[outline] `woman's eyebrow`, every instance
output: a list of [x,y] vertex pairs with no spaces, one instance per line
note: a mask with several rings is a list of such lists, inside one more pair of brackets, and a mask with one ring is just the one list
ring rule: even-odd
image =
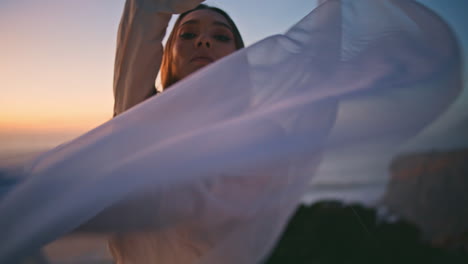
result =
[[[232,32],[233,31],[231,27],[227,24],[223,22],[219,21],[215,21],[211,24],[224,27],[228,29]],[[180,25],[182,26],[188,24],[199,24],[199,20],[195,19],[193,19],[191,20],[185,21],[185,22]]]
[[200,22],[197,20],[189,20],[181,24],[181,26],[187,24],[197,24]]
[[219,21],[214,21],[213,24],[216,25],[225,27],[231,31],[232,31],[231,25],[230,27],[228,24],[227,24],[223,22]]

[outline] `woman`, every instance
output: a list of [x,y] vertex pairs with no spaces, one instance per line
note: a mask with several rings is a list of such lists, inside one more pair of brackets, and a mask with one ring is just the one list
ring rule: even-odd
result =
[[[221,9],[201,4],[183,13],[179,16],[169,37],[164,51],[161,66],[161,82],[164,89],[168,89],[172,85],[198,70],[244,47],[243,40],[233,20]],[[117,264],[140,263],[193,263],[210,247],[209,242],[199,239],[191,226],[166,230],[131,232],[116,234],[109,242],[109,247]],[[159,43],[155,43],[154,49],[151,54],[152,58],[147,58],[145,53],[135,46],[141,44],[136,40],[125,35],[134,33],[126,30],[131,24],[128,20],[133,12],[140,13],[134,0],[127,2],[119,32],[119,39],[115,69],[115,81],[114,86],[115,102],[114,115],[120,114],[133,106],[157,93],[154,85],[156,74],[159,69],[158,61],[161,55],[161,47]],[[140,14],[147,17],[134,17],[135,20],[142,19],[150,19],[155,21],[151,29],[159,33],[158,40],[162,39],[166,23],[158,20],[168,21],[169,15],[161,13],[150,14]],[[143,70],[147,72],[136,72],[130,65],[134,64],[139,60],[144,60],[149,65],[147,68],[139,66],[138,71]],[[146,21],[136,26],[146,27]],[[86,228],[92,228],[92,221]],[[135,47],[130,52],[129,47]],[[134,27],[132,31],[139,31]]]
[[[114,117],[157,93],[154,84],[160,65],[162,47],[160,42],[164,36],[166,26],[170,15],[158,12],[147,14],[139,10],[136,1],[127,1],[119,32],[114,79],[114,94],[115,98]],[[183,13],[179,16],[169,37],[162,57],[161,70],[161,82],[164,89],[187,76],[193,72],[235,51],[244,47],[244,43],[237,27],[229,15],[220,9],[201,4],[196,7]],[[148,29],[155,32],[153,36],[154,40],[152,44],[140,43],[140,39],[130,38],[129,34],[134,34],[140,31],[145,33]],[[138,13],[139,17],[133,17],[136,21],[141,20],[141,24],[137,22],[135,26],[140,28],[128,29],[135,24],[128,22],[132,13]],[[138,65],[138,71],[133,65],[138,62],[148,65],[146,69]],[[151,33],[147,36],[141,36],[150,41]],[[146,24],[147,20],[151,21],[150,25]],[[146,52],[141,52],[142,47]]]

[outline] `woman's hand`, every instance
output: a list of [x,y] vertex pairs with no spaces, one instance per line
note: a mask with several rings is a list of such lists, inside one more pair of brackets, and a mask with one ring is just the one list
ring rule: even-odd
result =
[[142,7],[145,10],[152,11],[156,10],[159,12],[174,14],[179,14],[194,8],[205,0],[136,0],[138,6]]

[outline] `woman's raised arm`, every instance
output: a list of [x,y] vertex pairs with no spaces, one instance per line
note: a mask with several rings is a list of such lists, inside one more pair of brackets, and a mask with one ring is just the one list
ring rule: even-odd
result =
[[114,117],[150,97],[156,93],[154,83],[160,67],[163,51],[162,43],[171,14],[183,12],[192,8],[199,4],[203,0],[127,0],[125,6],[118,31],[114,73],[113,89],[114,93]]

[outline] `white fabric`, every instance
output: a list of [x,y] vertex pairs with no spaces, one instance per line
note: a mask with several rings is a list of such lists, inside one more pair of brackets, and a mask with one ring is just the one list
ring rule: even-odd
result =
[[[259,263],[268,253],[305,191],[308,182],[322,164],[321,156],[335,153],[372,160],[386,159],[396,153],[398,145],[415,135],[439,116],[455,98],[461,87],[459,51],[451,32],[438,17],[413,1],[367,0],[330,0],[313,11],[285,34],[272,36],[215,63],[186,78],[159,96],[150,99],[78,138],[42,155],[25,168],[25,179],[0,202],[0,263],[7,263],[83,225],[93,231],[139,232],[145,230],[164,233],[170,246],[153,249],[166,251],[155,254],[157,259],[138,260],[142,263],[178,263],[174,256],[190,255],[183,263]],[[186,237],[191,242],[197,241],[198,248],[179,246]]]

